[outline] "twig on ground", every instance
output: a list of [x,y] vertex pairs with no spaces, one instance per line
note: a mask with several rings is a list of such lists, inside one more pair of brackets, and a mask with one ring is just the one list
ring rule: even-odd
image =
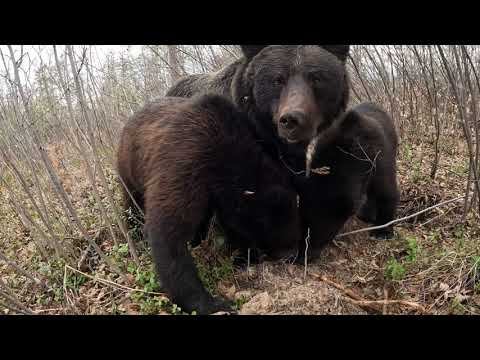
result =
[[[323,275],[318,274],[314,273],[311,273],[312,276],[316,278],[316,279],[324,282],[342,291],[346,294],[351,298],[355,300],[361,301],[365,301],[366,299],[357,294],[353,291],[344,287],[344,286],[333,281],[327,278]],[[381,309],[375,306],[374,310],[381,313]]]
[[125,290],[131,291],[140,292],[147,294],[155,295],[166,296],[166,294],[157,292],[147,291],[140,289],[131,288],[127,286],[119,284],[116,283],[105,279],[99,278],[95,276],[92,276],[72,267],[68,265],[65,265],[65,268],[67,268],[91,279],[98,282],[111,286]]
[[449,203],[463,199],[466,196],[464,195],[456,198],[445,201],[425,209],[405,217],[394,220],[391,221],[383,225],[364,228],[349,232],[337,235],[337,239],[348,235],[352,235],[358,233],[385,228],[399,222],[412,218],[436,208]]
[[307,231],[307,235],[305,239],[305,243],[306,247],[305,246],[304,263],[304,278],[305,280],[307,276],[308,262],[308,252],[310,236],[310,228],[308,228]]
[[458,205],[455,205],[455,206],[451,208],[445,212],[442,213],[434,217],[423,223],[418,226],[421,227],[422,227],[432,222],[441,217],[445,216],[452,211],[457,208],[458,208]]
[[315,278],[328,284],[344,292],[348,297],[344,299],[359,306],[367,309],[372,310],[378,313],[383,313],[383,309],[378,305],[402,305],[411,307],[424,313],[428,313],[427,312],[424,307],[416,303],[408,301],[400,300],[368,300],[359,295],[353,291],[344,287],[344,286],[333,281],[327,278],[323,275],[312,273],[310,274],[315,277]]
[[349,301],[354,304],[361,306],[380,305],[402,305],[410,307],[415,309],[421,312],[422,313],[427,313],[426,309],[422,306],[419,304],[413,302],[402,300],[359,300],[349,299],[346,301]]
[[388,289],[385,284],[383,289],[384,297],[385,303],[384,301],[382,312],[383,315],[387,315],[388,313],[387,307],[388,295]]
[[62,308],[54,308],[50,309],[44,309],[34,310],[34,313],[37,314],[47,312],[59,311],[63,311],[66,309]]

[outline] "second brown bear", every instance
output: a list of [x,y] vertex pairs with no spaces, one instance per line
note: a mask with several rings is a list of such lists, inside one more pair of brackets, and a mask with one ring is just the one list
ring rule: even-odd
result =
[[165,98],[144,107],[129,120],[123,131],[118,154],[118,171],[127,189],[125,193],[126,207],[134,206],[128,192],[145,211],[145,224],[144,233],[150,244],[158,275],[164,290],[184,311],[206,314],[229,309],[223,300],[213,298],[201,283],[192,257],[186,246],[215,211],[229,243],[234,248],[258,248],[275,257],[294,252],[301,235],[297,197],[289,171],[267,155],[249,127],[249,123],[243,114],[237,111],[231,101],[216,95],[207,95],[192,99]]

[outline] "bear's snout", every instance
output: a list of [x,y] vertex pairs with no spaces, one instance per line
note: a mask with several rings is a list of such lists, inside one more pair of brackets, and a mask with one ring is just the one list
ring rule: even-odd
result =
[[291,143],[303,142],[307,142],[317,135],[316,132],[320,118],[320,111],[312,88],[302,76],[297,75],[289,79],[285,87],[282,91],[278,105],[278,110],[275,117],[277,124],[279,136]]
[[316,135],[315,126],[314,128],[313,123],[309,118],[304,112],[297,110],[284,113],[278,120],[278,130],[279,136],[287,140],[288,142],[293,143],[299,142],[308,141]]
[[287,130],[293,130],[304,125],[306,121],[305,118],[306,118],[305,114],[299,111],[293,111],[283,115],[279,120],[279,125]]

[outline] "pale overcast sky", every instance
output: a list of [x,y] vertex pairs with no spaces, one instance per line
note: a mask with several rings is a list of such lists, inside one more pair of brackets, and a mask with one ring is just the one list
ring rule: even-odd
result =
[[[24,55],[27,54],[30,61],[25,61],[22,65],[22,71],[19,72],[23,83],[25,72],[29,73],[28,77],[32,76],[35,72],[35,70],[40,64],[39,54],[40,54],[44,62],[53,66],[53,45],[25,45],[23,48]],[[93,48],[94,62],[99,61],[101,64],[105,58],[110,54],[118,55],[128,51],[130,54],[135,56],[140,54],[142,50],[142,45],[94,45]],[[7,45],[0,45],[0,49],[4,57],[7,66],[11,73],[12,70],[10,58],[10,53]],[[12,47],[16,60],[18,60],[20,56],[21,46],[19,45],[12,45]],[[64,50],[64,45],[57,45],[58,52],[59,56],[63,56]],[[5,76],[5,70],[3,62],[0,62],[0,75]],[[76,52],[78,56],[80,49],[84,46],[76,46]],[[0,81],[0,86],[4,85],[4,81]]]

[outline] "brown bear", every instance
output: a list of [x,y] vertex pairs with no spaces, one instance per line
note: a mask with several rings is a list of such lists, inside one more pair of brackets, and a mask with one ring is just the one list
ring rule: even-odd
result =
[[145,211],[145,222],[144,233],[150,244],[160,282],[173,301],[186,311],[206,314],[229,308],[223,300],[213,298],[202,285],[192,258],[187,248],[187,242],[192,241],[214,211],[224,231],[227,242],[234,248],[258,248],[275,258],[279,251],[294,251],[301,235],[297,195],[287,170],[269,157],[262,149],[255,138],[243,113],[237,111],[231,101],[218,95],[204,95],[190,99],[177,99],[167,98],[151,103],[132,116],[124,127],[118,152],[118,172],[128,190],[125,194],[127,208],[133,205],[128,192]]
[[[297,176],[297,186],[302,200],[301,215],[310,231],[309,258],[317,257],[324,245],[334,238],[347,220],[357,212],[359,218],[376,226],[385,224],[394,219],[399,198],[396,174],[396,158],[398,139],[392,118],[378,106],[372,103],[362,103],[352,108],[319,135],[310,162],[308,177],[304,174]],[[372,231],[373,237],[381,239],[393,237],[393,226]],[[300,256],[304,254],[304,242],[301,242]],[[305,260],[299,256],[298,261]]]

